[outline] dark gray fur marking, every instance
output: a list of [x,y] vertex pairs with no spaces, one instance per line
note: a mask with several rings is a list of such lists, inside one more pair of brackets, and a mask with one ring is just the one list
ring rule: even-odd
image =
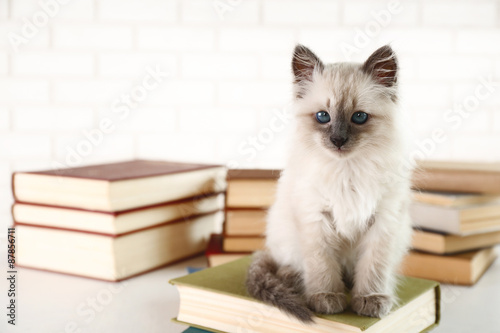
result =
[[252,296],[264,302],[277,307],[286,313],[295,317],[305,323],[313,323],[313,313],[306,306],[303,296],[303,281],[300,273],[295,271],[287,266],[278,268],[278,265],[266,251],[259,251],[254,254],[253,261],[249,268],[246,283],[248,293]]

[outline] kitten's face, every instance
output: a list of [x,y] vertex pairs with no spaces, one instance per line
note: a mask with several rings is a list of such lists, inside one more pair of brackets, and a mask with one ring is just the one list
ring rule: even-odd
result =
[[325,65],[310,51],[303,47],[297,46],[292,63],[295,76],[295,90],[298,121],[298,134],[301,140],[314,150],[319,149],[334,157],[343,158],[356,154],[366,152],[372,147],[386,147],[393,136],[394,128],[393,116],[396,98],[396,74],[397,66],[394,54],[390,48],[384,47],[376,51],[364,64],[340,63]]

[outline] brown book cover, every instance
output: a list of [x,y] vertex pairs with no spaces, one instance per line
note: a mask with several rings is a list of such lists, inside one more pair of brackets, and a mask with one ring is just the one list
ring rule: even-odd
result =
[[[91,179],[110,181],[115,181],[142,178],[185,172],[214,167],[219,167],[219,165],[198,164],[192,163],[185,163],[164,161],[142,160],[133,160],[122,162],[112,163],[70,168],[40,171],[30,172],[21,172],[24,173],[46,175],[65,177]],[[14,172],[14,177],[18,173]]]
[[162,161],[133,160],[124,162],[95,165],[64,169],[29,172],[14,172],[12,182],[13,193],[16,201],[111,212],[121,211],[205,194],[213,192],[226,191],[226,168],[220,165],[211,165]]
[[275,180],[279,179],[282,170],[276,169],[230,169],[228,171],[227,180],[242,179],[275,179]]
[[414,188],[418,190],[452,192],[473,193],[500,194],[500,164],[488,163],[441,162],[435,161],[420,161],[416,170],[414,171],[412,181]]

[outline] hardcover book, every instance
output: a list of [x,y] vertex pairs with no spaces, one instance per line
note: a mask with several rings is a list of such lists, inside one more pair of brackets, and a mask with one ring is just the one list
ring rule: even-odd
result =
[[205,254],[209,267],[213,267],[221,265],[241,258],[250,254],[249,252],[223,252],[223,236],[220,234],[215,234],[215,233],[211,235]]
[[498,195],[472,194],[474,193],[460,193],[440,192],[418,191],[414,191],[413,196],[415,201],[423,203],[443,206],[448,207],[456,207],[468,205],[473,205],[477,204],[498,202],[500,198]]
[[233,169],[228,171],[227,180],[227,197],[226,206],[229,208],[268,208],[274,201],[276,188],[278,179],[281,171],[277,170],[251,169]]
[[414,227],[416,227],[459,235],[467,235],[500,230],[500,203],[491,203],[453,207],[446,207],[421,203],[419,202],[413,202],[410,208],[410,212]]
[[434,280],[449,284],[470,285],[475,284],[478,280],[491,265],[497,256],[494,248],[488,248],[454,255],[437,255],[413,251],[404,258],[402,266],[402,274],[409,276]]
[[252,252],[258,250],[263,249],[265,245],[265,236],[232,236],[224,235],[223,244],[223,250],[226,252]]
[[465,236],[460,236],[423,230],[414,230],[412,237],[412,248],[416,250],[438,254],[449,254],[473,250],[500,244],[500,231],[490,232]]
[[35,172],[15,172],[12,179],[13,193],[16,201],[23,202],[110,212],[120,211],[172,201],[210,193],[223,192],[226,188],[226,170],[223,166],[159,161],[133,160],[134,161],[87,166],[83,167]]
[[118,281],[147,272],[170,263],[198,254],[202,254],[207,245],[210,234],[217,230],[223,220],[223,212],[204,214],[118,235],[110,235],[91,232],[68,230],[51,227],[16,224],[16,235],[20,241],[16,245],[16,264],[19,266],[51,271],[110,281]]
[[500,194],[500,163],[476,163],[454,162],[426,161],[420,161],[416,170],[413,175],[412,182],[415,189],[431,191],[456,192],[479,193],[492,194]]
[[266,209],[234,209],[226,208],[225,234],[229,236],[248,236],[263,235],[265,231],[267,211]]
[[119,212],[111,212],[93,211],[71,208],[16,202],[11,209],[14,221],[19,224],[38,226],[46,226],[78,231],[85,231],[111,235],[119,235],[165,223],[197,215],[209,213],[224,209],[224,194],[211,194],[156,205],[136,208]]
[[306,325],[274,308],[258,301],[247,294],[245,285],[246,273],[252,258],[247,257],[226,264],[208,269],[169,281],[177,287],[180,295],[180,306],[177,321],[199,328],[215,332],[354,332],[422,332],[428,330],[437,325],[440,314],[440,302],[439,283],[432,281],[405,277],[401,277],[397,293],[399,303],[393,307],[392,311],[382,319],[360,316],[349,310],[339,314],[331,315],[316,315],[314,324]]

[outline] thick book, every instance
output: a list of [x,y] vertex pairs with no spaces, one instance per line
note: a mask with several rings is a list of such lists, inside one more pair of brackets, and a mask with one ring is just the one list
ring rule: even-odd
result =
[[103,234],[46,227],[16,224],[16,235],[20,241],[16,246],[16,264],[20,266],[110,281],[118,281],[141,274],[188,257],[203,253],[207,245],[210,234],[216,231],[222,222],[223,212],[219,211],[176,221],[120,235],[107,235]]
[[125,162],[96,165],[64,169],[33,172],[15,172],[12,179],[13,193],[16,201],[111,212],[121,211],[216,192],[223,192],[226,188],[226,168],[219,165],[212,165],[142,160],[134,160]]
[[250,254],[249,252],[223,252],[223,238],[222,234],[217,234],[215,233],[210,236],[210,239],[205,252],[205,256],[209,267],[213,267],[233,261],[241,258]]
[[418,191],[413,191],[413,199],[418,202],[449,207],[456,207],[461,206],[488,203],[492,203],[496,201],[500,201],[500,197],[497,195],[475,194],[471,193],[460,193],[440,192]]
[[394,306],[390,313],[382,319],[360,316],[350,310],[334,315],[324,315],[318,314],[314,317],[315,323],[310,325],[304,324],[273,307],[262,303],[248,295],[245,285],[246,275],[252,257],[246,257],[236,261],[171,280],[178,289],[180,296],[179,314],[176,320],[198,328],[216,332],[362,332],[408,332],[423,332],[436,326],[439,322],[440,310],[440,300],[439,283],[432,281],[401,276],[397,290],[398,304]]
[[459,235],[467,235],[495,231],[500,230],[500,203],[491,203],[453,207],[447,207],[416,202],[411,203],[410,212],[414,227],[422,228]]
[[500,231],[489,232],[464,236],[460,236],[437,232],[414,229],[412,237],[412,248],[416,250],[438,254],[450,254],[468,251],[493,246],[500,243]]
[[93,232],[111,235],[119,235],[165,223],[187,218],[193,216],[218,211],[224,209],[224,194],[213,194],[194,197],[156,205],[137,208],[119,212],[112,212],[92,211],[80,209],[16,202],[12,208],[13,219],[16,223],[29,225],[54,227],[72,230]]
[[488,194],[500,194],[500,163],[478,163],[456,162],[426,161],[419,161],[417,169],[413,172],[412,182],[415,189],[422,190],[433,191],[456,192],[485,193]]
[[226,211],[225,230],[225,234],[229,236],[240,236],[261,235],[265,234],[267,210],[265,209],[235,209],[227,208]]
[[401,271],[403,275],[434,280],[449,284],[468,285],[474,285],[496,259],[497,255],[494,248],[486,248],[478,250],[452,255],[440,255],[411,251],[404,259],[401,267]]
[[276,186],[281,172],[280,170],[248,169],[232,169],[228,171],[227,178],[227,191],[226,206],[229,208],[266,208],[272,205],[275,199]]
[[252,252],[258,250],[263,249],[265,245],[265,236],[229,236],[225,234],[223,238],[223,250],[226,252]]

